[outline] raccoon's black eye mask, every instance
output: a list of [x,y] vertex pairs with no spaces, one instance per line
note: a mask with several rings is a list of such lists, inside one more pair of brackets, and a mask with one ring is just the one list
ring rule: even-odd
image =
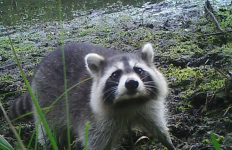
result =
[[133,68],[135,72],[139,75],[142,75],[144,72],[144,70],[138,67],[135,67]]
[[114,72],[113,72],[110,77],[111,79],[116,80],[120,78],[122,73],[122,70],[118,70]]

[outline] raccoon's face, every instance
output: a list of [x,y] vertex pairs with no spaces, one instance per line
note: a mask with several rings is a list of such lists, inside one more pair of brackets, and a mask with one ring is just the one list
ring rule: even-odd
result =
[[141,103],[145,102],[150,99],[155,97],[157,92],[157,88],[155,83],[146,69],[147,66],[143,65],[144,63],[138,56],[134,55],[127,55],[123,54],[125,55],[119,55],[109,59],[109,61],[113,64],[107,64],[106,68],[107,68],[103,74],[102,80],[100,78],[100,82],[102,81],[103,89],[103,99],[104,103],[109,105],[112,104],[119,105],[117,104],[136,103]]
[[105,105],[112,106],[119,106],[121,107],[133,104],[137,105],[143,104],[150,100],[157,100],[160,96],[165,97],[167,93],[167,84],[165,79],[161,73],[157,70],[153,64],[153,60],[154,54],[152,46],[150,44],[146,44],[143,48],[140,56],[132,54],[125,54],[117,55],[113,57],[107,59],[97,54],[92,53],[87,55],[85,58],[87,68],[93,78],[91,101],[95,101],[94,103]]

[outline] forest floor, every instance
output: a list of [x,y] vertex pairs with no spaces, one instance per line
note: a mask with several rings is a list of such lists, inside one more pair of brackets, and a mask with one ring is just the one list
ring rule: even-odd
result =
[[[186,150],[214,150],[210,134],[212,130],[222,150],[232,150],[232,43],[232,10],[230,4],[221,6],[216,3],[207,6],[208,10],[215,16],[216,20],[213,19],[209,12],[204,8],[205,4],[202,0],[192,2],[186,1],[177,2],[171,1],[166,1],[155,4],[147,3],[141,8],[137,8],[129,6],[122,6],[120,12],[112,13],[106,13],[106,10],[99,10],[83,13],[76,12],[76,19],[63,22],[63,29],[60,28],[59,22],[50,22],[41,24],[37,24],[29,27],[18,27],[12,28],[11,38],[15,49],[28,79],[33,76],[33,70],[42,58],[64,42],[64,44],[78,42],[85,42],[97,44],[117,50],[121,52],[136,52],[145,43],[149,42],[154,45],[155,55],[155,63],[167,78],[169,84],[170,92],[166,105],[169,111],[167,118],[168,122],[168,126],[173,142],[177,149]],[[0,100],[7,112],[11,103],[22,95],[26,87],[12,53],[11,47],[7,36],[1,36],[0,41]],[[11,130],[6,122],[2,112],[0,110],[0,135],[6,139],[11,145],[15,145],[16,141]],[[136,145],[136,149],[142,149],[146,150],[157,149],[164,149],[158,141],[144,138]],[[29,141],[34,127],[32,123],[24,123],[21,127],[21,137],[26,144]],[[146,134],[135,130],[134,141],[138,140],[142,136],[146,136]],[[130,149],[130,142],[125,142],[120,149]],[[123,141],[128,141],[127,136]],[[218,26],[214,21],[218,21]]]

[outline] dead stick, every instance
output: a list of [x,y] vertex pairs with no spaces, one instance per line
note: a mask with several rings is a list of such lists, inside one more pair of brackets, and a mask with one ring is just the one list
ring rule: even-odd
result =
[[230,79],[230,77],[223,72],[218,68],[214,66],[213,67],[214,69],[224,76],[228,79]]
[[217,20],[212,12],[210,12],[206,5],[204,7],[206,11],[210,14],[211,17],[214,21],[218,29],[222,32],[223,32],[223,31],[220,26]]
[[216,35],[227,34],[231,32],[232,32],[232,30],[224,32],[219,32],[215,33],[207,34],[200,35],[200,37],[203,36],[207,36]]

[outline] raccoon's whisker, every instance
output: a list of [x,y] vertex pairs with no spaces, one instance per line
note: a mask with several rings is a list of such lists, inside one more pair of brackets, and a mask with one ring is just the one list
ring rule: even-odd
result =
[[157,85],[153,84],[144,84],[145,87],[153,88],[157,88]]
[[109,83],[113,83],[118,84],[120,82],[110,81],[109,82]]
[[147,88],[147,92],[148,90],[149,94],[153,94],[157,95],[158,92],[155,90],[153,90],[149,88]]
[[143,82],[145,86],[148,85],[155,86],[157,85],[153,82]]
[[149,84],[145,84],[145,87],[156,88],[157,88],[157,86]]
[[103,93],[107,94],[107,97],[106,98],[113,93],[115,93],[116,89],[118,88],[116,87],[112,87],[108,89]]
[[111,95],[115,93],[116,90],[111,90],[110,94],[109,91],[107,95],[104,99],[102,100],[105,101],[111,96]]
[[111,91],[116,91],[117,88],[116,87],[112,87],[108,89],[103,93],[107,93]]
[[112,92],[108,92],[106,95],[106,97],[104,97],[104,101],[110,97],[110,95],[111,97],[113,93],[114,95],[115,91],[110,91]]
[[151,85],[155,86],[157,85],[153,82],[144,82],[144,85]]
[[144,81],[145,85],[146,83],[150,83],[155,84],[155,82],[153,81]]
[[154,84],[144,84],[145,87],[158,87]]
[[140,79],[143,80],[149,76],[147,75],[142,78]]
[[144,84],[145,87],[156,88],[157,86],[149,84]]

